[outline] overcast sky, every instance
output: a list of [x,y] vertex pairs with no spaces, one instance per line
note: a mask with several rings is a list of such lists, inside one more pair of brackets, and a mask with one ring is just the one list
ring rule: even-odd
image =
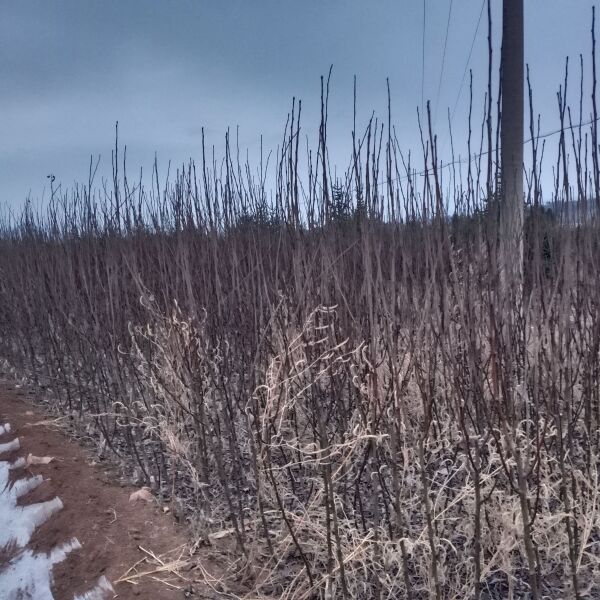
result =
[[[315,145],[318,131],[320,78],[333,64],[330,133],[332,157],[345,165],[351,142],[353,76],[358,80],[358,123],[364,126],[373,110],[386,117],[386,76],[391,85],[393,118],[403,149],[418,148],[416,112],[423,96],[431,101],[445,154],[450,151],[444,140],[447,109],[458,104],[452,128],[465,130],[468,81],[458,96],[466,65],[474,70],[476,101],[481,106],[487,74],[487,26],[485,10],[475,37],[482,6],[481,0],[453,0],[444,61],[443,54],[451,0],[425,0],[425,70],[422,66],[423,6],[422,0],[177,0],[145,2],[138,0],[0,0],[0,202],[17,207],[30,195],[34,200],[48,194],[46,176],[52,172],[63,186],[86,180],[90,155],[102,155],[101,173],[109,173],[115,121],[119,121],[120,141],[128,146],[128,165],[132,173],[151,166],[155,151],[164,172],[169,158],[175,164],[200,156],[201,126],[205,127],[208,144],[221,149],[225,129],[239,127],[241,148],[256,158],[262,133],[265,147],[275,149],[280,140],[293,96],[303,101],[303,133]],[[572,90],[578,87],[578,56],[581,52],[590,66],[592,0],[526,0],[526,59],[532,70],[537,111],[542,114],[542,131],[554,130],[557,124],[556,92],[562,80],[566,55],[573,60]],[[493,0],[495,57],[500,53],[501,1]],[[473,40],[473,54],[467,62]]]

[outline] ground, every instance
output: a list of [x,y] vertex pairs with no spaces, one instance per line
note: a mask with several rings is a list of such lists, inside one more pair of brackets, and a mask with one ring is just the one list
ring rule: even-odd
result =
[[[188,541],[185,528],[155,502],[130,502],[130,495],[137,489],[120,483],[113,470],[104,464],[98,464],[93,454],[68,438],[47,414],[27,400],[26,394],[12,386],[2,385],[0,389],[0,424],[8,422],[12,427],[11,437],[18,436],[22,450],[2,456],[2,460],[14,460],[29,453],[41,457],[47,456],[55,458],[50,464],[39,466],[33,465],[21,470],[17,477],[42,474],[45,482],[18,501],[23,504],[45,501],[58,495],[65,507],[35,531],[28,547],[35,552],[47,552],[75,536],[83,548],[71,553],[65,561],[55,566],[53,592],[55,600],[73,600],[74,594],[87,592],[104,574],[113,585],[119,600],[137,599],[170,600],[185,598],[214,598],[195,581],[186,549]],[[179,569],[179,575],[157,571],[161,566],[150,554],[168,563],[181,557],[188,563]],[[156,571],[136,579],[137,585],[119,581],[137,563],[136,569],[128,574]],[[0,558],[0,571],[9,562],[5,552]],[[5,435],[0,442],[9,441]]]

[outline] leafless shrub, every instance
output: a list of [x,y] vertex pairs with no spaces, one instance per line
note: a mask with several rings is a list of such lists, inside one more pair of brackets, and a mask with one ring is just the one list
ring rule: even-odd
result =
[[[567,208],[551,214],[541,207],[540,154],[536,140],[531,174],[531,206],[525,232],[525,276],[521,302],[502,289],[495,214],[497,165],[481,166],[481,155],[444,171],[437,158],[437,141],[430,128],[423,141],[425,172],[418,174],[401,151],[392,126],[369,120],[363,137],[354,132],[351,164],[343,179],[331,178],[327,158],[325,81],[317,154],[309,153],[304,167],[309,176],[302,186],[298,139],[300,111],[295,103],[277,159],[274,201],[268,203],[263,170],[255,181],[250,166],[236,163],[228,141],[222,169],[203,152],[201,163],[182,166],[172,182],[160,186],[156,167],[151,190],[128,184],[125,166],[114,176],[114,189],[95,193],[93,183],[53,198],[44,215],[26,209],[18,222],[7,218],[0,224],[0,351],[5,369],[46,389],[47,402],[122,464],[125,472],[178,509],[176,515],[187,519],[198,540],[221,555],[224,571],[218,582],[242,597],[315,598],[445,598],[590,597],[600,594],[598,479],[600,400],[599,230],[592,181],[599,181],[597,147],[582,125],[566,125],[566,96],[559,96],[562,128],[553,204]],[[573,175],[565,159],[569,131],[576,167]],[[483,121],[489,135],[491,121],[488,107]]]

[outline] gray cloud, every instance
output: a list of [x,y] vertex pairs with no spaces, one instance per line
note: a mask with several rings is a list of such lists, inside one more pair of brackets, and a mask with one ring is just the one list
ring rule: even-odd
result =
[[[224,129],[240,125],[240,143],[256,155],[261,132],[267,145],[277,145],[293,96],[303,98],[304,133],[316,137],[319,109],[319,78],[333,64],[330,135],[333,158],[342,160],[350,139],[353,75],[358,75],[359,123],[364,124],[373,109],[386,116],[386,76],[391,80],[394,122],[406,148],[419,146],[415,111],[421,100],[422,3],[413,1],[315,0],[175,0],[149,3],[138,0],[19,0],[0,0],[0,202],[21,203],[28,191],[39,197],[49,172],[55,172],[65,185],[86,177],[89,155],[101,153],[108,168],[115,121],[120,120],[121,140],[129,146],[130,167],[148,166],[157,150],[161,159],[179,162],[199,155],[199,131],[205,125],[209,143],[221,148]],[[555,92],[562,78],[564,56],[588,52],[592,1],[530,0],[527,4],[527,60],[532,64],[537,108],[544,115],[543,130],[556,124]],[[454,5],[436,123],[444,129],[446,107],[454,105],[481,6],[477,0],[457,0]],[[449,0],[427,0],[425,97],[436,101]],[[477,104],[481,105],[486,73],[485,17],[477,38],[471,64],[475,74]],[[465,121],[467,95],[464,90],[456,119],[457,138]],[[500,2],[494,3],[496,60],[499,54]]]

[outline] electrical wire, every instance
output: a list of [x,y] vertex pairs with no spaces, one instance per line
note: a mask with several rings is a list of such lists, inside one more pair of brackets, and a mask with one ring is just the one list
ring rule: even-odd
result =
[[485,6],[487,0],[483,0],[476,28],[474,33],[465,67],[463,73],[461,82],[455,103],[450,119],[450,123],[452,123],[463,89],[466,76],[471,59],[474,47],[479,30]]
[[441,89],[443,78],[446,56],[447,46],[451,19],[453,3],[454,0],[450,0],[448,15],[446,26],[446,30],[444,43],[442,60],[440,74],[437,91],[435,107],[434,118],[434,127],[436,122],[437,118],[438,109]]
[[[588,121],[571,125],[544,133],[528,139],[524,140],[524,145],[532,142],[548,138],[561,133],[582,127],[586,127],[595,123],[600,122],[600,117]],[[472,155],[471,157],[458,159],[436,166],[437,170],[463,164],[467,164],[489,154],[487,150]],[[406,180],[417,175],[422,177],[428,175],[433,172],[434,167],[398,177],[391,179],[394,183]],[[380,182],[377,187],[388,185],[388,182]],[[491,150],[493,155],[500,147]]]
[[423,9],[422,32],[422,65],[421,88],[421,114],[423,114],[424,106],[424,88],[425,66],[425,47],[426,25],[426,0],[423,0]]

